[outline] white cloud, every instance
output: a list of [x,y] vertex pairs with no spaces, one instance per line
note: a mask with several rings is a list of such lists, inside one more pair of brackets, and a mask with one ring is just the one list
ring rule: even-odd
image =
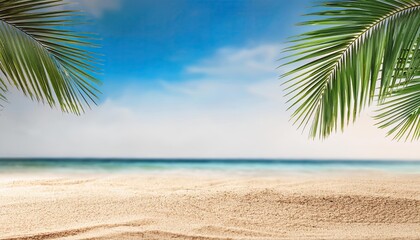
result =
[[[75,3],[83,10],[88,13],[95,17],[102,17],[105,12],[118,10],[120,8],[121,2],[120,0],[71,0],[67,0],[68,2]],[[73,5],[72,8],[74,8]]]
[[276,60],[280,54],[282,47],[279,45],[261,45],[256,47],[239,49],[233,48],[223,48],[217,51],[215,55],[201,61],[197,64],[186,68],[187,72],[192,73],[201,74],[214,77],[221,81],[227,78],[231,80],[237,80],[242,82],[247,81],[253,81],[268,77],[269,78],[276,77],[279,73],[273,70],[279,65]]
[[180,83],[176,82],[161,81],[163,87],[167,92],[183,96],[187,96],[195,102],[206,103],[213,106],[220,107],[217,103],[238,108],[248,108],[250,104],[254,105],[262,101],[266,104],[274,104],[283,105],[284,99],[281,98],[282,94],[280,86],[281,82],[278,78],[280,74],[276,69],[278,65],[276,59],[282,48],[280,45],[272,45],[269,44],[244,48],[223,48],[219,50],[213,55],[194,64],[185,68],[185,72],[193,77]]
[[374,127],[368,113],[364,114],[354,126],[347,128],[344,134],[339,133],[324,141],[311,141],[289,123],[279,84],[276,57],[280,46],[270,45],[263,45],[241,49],[225,48],[185,69],[191,79],[178,83],[162,80],[160,89],[128,89],[121,97],[108,99],[100,106],[80,117],[63,114],[56,110],[52,110],[13,94],[9,97],[10,103],[0,114],[0,156],[8,156],[133,157],[268,157],[291,158],[402,159],[419,159],[418,143],[398,143],[384,137],[385,132]]

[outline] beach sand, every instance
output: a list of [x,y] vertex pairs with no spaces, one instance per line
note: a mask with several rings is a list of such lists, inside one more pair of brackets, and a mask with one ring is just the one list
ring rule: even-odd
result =
[[405,175],[373,172],[360,173],[306,174],[260,174],[208,173],[199,171],[194,173],[182,172],[169,173],[69,174],[0,174],[0,239],[198,239],[389,239],[420,239],[420,174]]

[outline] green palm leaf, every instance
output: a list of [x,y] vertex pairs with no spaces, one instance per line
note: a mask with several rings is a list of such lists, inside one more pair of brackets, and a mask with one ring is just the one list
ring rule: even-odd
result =
[[[420,0],[348,0],[336,1],[330,0],[321,3],[322,11],[307,14],[315,19],[301,24],[304,25],[327,26],[320,29],[307,32],[298,36],[291,40],[292,44],[286,51],[292,59],[285,65],[297,63],[301,65],[282,76],[290,78],[286,83],[287,95],[294,111],[292,117],[299,127],[306,127],[308,123],[312,121],[310,132],[311,137],[318,136],[322,138],[329,136],[332,132],[342,129],[351,121],[356,119],[361,109],[370,104],[376,98],[381,104],[389,97],[397,93],[395,89],[408,84],[418,73],[419,61],[408,61],[420,49],[418,44],[420,33]],[[383,117],[393,114],[392,110],[381,115]],[[407,73],[407,68],[412,69]]]
[[394,139],[417,140],[420,138],[420,78],[412,81],[406,86],[395,91],[395,95],[387,102],[381,110],[383,112],[376,117],[381,120],[378,124],[381,128],[390,127],[389,135],[394,135]]
[[64,4],[62,0],[0,0],[0,97],[5,99],[4,94],[10,86],[15,87],[31,99],[47,103],[52,107],[58,105],[63,111],[79,114],[83,112],[85,104],[95,103],[98,98],[99,92],[96,87],[100,82],[93,76],[98,72],[96,55],[87,49],[94,46],[91,42],[93,40],[90,35],[67,30],[68,26],[76,24],[76,11],[60,10],[60,6]]
[[379,120],[378,124],[380,128],[391,128],[387,135],[394,135],[394,139],[417,140],[420,138],[420,63],[420,51],[418,46],[420,45],[419,38],[417,42],[411,50],[407,49],[403,51],[402,56],[398,61],[399,65],[395,70],[394,74],[397,78],[403,80],[395,86],[391,95],[381,106],[380,114],[375,117]]

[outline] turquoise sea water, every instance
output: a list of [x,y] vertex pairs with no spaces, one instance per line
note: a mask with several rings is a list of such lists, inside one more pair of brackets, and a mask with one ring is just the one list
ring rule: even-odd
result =
[[216,171],[235,170],[248,172],[270,170],[277,171],[325,171],[348,170],[354,171],[363,170],[371,170],[386,171],[408,173],[420,173],[420,161],[382,161],[372,160],[368,161],[354,160],[278,160],[256,159],[153,159],[51,159],[0,159],[0,173],[20,172],[31,171],[45,171],[52,172],[56,171],[77,172],[99,172],[151,171],[186,170],[203,170]]

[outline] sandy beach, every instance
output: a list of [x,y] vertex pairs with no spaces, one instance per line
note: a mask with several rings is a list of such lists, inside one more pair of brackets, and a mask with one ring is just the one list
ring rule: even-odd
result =
[[177,173],[143,174],[128,173],[124,174],[0,174],[0,239],[7,239],[201,239],[420,239],[420,174],[363,173],[305,174],[275,176],[275,174],[247,175],[226,173],[208,174],[197,172],[193,174],[178,172]]

